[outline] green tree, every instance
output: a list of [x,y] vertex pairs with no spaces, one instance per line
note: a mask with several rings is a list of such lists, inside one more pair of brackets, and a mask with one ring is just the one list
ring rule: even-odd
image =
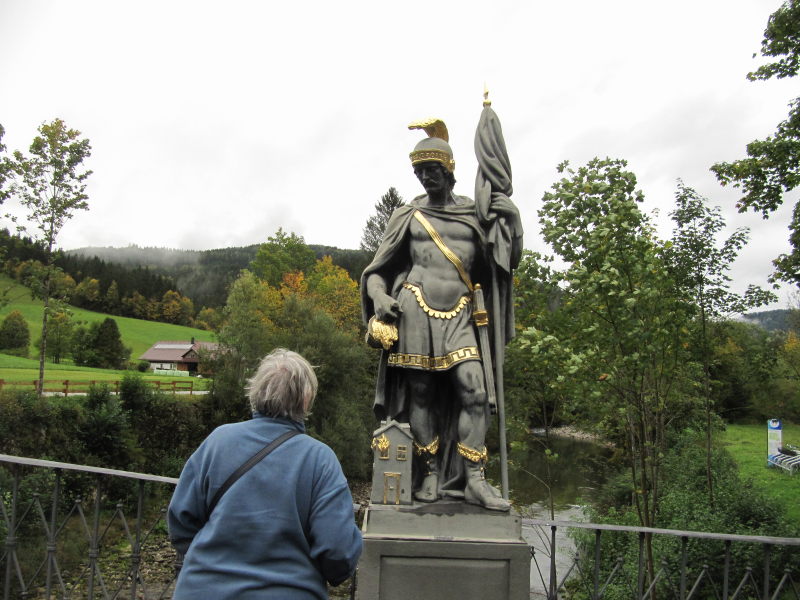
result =
[[113,279],[107,290],[104,299],[104,303],[107,311],[115,313],[119,308],[120,304],[119,289],[116,281]]
[[100,303],[101,293],[99,280],[91,277],[84,277],[77,286],[74,291],[74,296],[77,304],[86,308],[97,308]]
[[108,316],[98,325],[94,343],[94,347],[95,351],[100,358],[100,362],[99,366],[103,368],[120,369],[125,367],[126,362],[130,356],[130,349],[125,347],[122,342],[121,336],[116,321]]
[[28,356],[28,348],[30,341],[30,334],[27,322],[21,312],[14,310],[5,317],[0,328],[0,351],[12,355],[26,357]]
[[[558,279],[564,294],[561,340],[570,340],[575,357],[564,376],[572,378],[576,398],[582,398],[582,405],[573,407],[587,420],[620,445],[624,453],[630,477],[631,497],[641,525],[655,527],[659,510],[661,469],[670,431],[690,417],[692,408],[690,384],[693,369],[686,351],[686,333],[692,308],[681,294],[662,257],[662,248],[647,217],[638,209],[644,195],[636,189],[636,175],[626,170],[625,160],[595,159],[575,171],[562,162],[558,170],[565,175],[544,196],[539,213],[543,237],[567,266]],[[655,574],[650,539],[646,537],[649,576]]]
[[123,345],[118,327],[115,320],[109,317],[100,322],[93,322],[88,327],[82,326],[77,328],[73,336],[72,354],[76,364],[98,368],[119,369],[124,368],[126,362],[129,358],[131,350]]
[[190,299],[183,296],[177,291],[169,290],[164,293],[161,303],[161,319],[166,322],[183,325],[187,326],[191,324],[194,313],[194,306]]
[[82,169],[82,162],[91,155],[91,147],[88,138],[81,139],[79,131],[68,128],[60,118],[48,123],[43,123],[38,130],[40,135],[35,137],[29,149],[30,156],[25,156],[21,151],[15,151],[12,163],[15,172],[19,179],[12,184],[11,191],[28,211],[27,219],[38,227],[45,251],[47,269],[43,285],[44,308],[42,322],[42,342],[39,359],[39,373],[38,390],[42,389],[46,353],[47,331],[51,293],[51,267],[58,235],[66,221],[72,217],[76,210],[88,210],[86,183],[91,171]]
[[[751,210],[762,213],[765,219],[783,203],[783,194],[796,188],[800,182],[800,96],[790,103],[787,119],[778,125],[775,134],[764,139],[751,142],[746,148],[747,158],[734,161],[717,163],[711,167],[722,185],[730,184],[743,190],[744,194],[736,205],[740,212]],[[797,76],[800,69],[800,0],[787,0],[769,18],[761,46],[761,55],[779,59],[766,64],[746,76],[751,80],[767,80],[774,77],[778,79]],[[794,208],[790,229],[791,254],[779,256],[774,262],[776,267],[775,278],[800,285],[800,202]]]
[[[53,363],[60,364],[61,360],[69,354],[72,343],[72,338],[74,331],[74,325],[71,319],[71,315],[65,308],[51,312],[48,325],[47,355]],[[39,340],[39,346],[41,346],[41,340]]]
[[218,331],[222,324],[222,316],[221,312],[212,307],[205,307],[199,311],[195,320],[195,325],[200,328],[210,331]]
[[122,299],[122,309],[126,315],[139,319],[148,319],[148,300],[142,294],[135,290],[130,296],[127,296]]
[[333,264],[331,256],[325,256],[315,264],[308,274],[307,283],[307,295],[313,299],[316,306],[324,310],[332,317],[339,327],[353,334],[359,331],[362,326],[360,295],[357,284],[348,274],[346,270]]
[[[551,428],[561,423],[564,416],[572,410],[575,398],[580,396],[581,391],[575,384],[573,375],[580,371],[582,359],[580,352],[573,349],[572,332],[564,306],[568,299],[559,286],[559,276],[548,264],[552,260],[526,250],[515,273],[515,317],[519,333],[507,349],[505,361],[506,381],[506,398],[510,430],[519,432],[512,441],[512,447],[536,444],[531,450],[540,450],[546,477],[538,480],[550,490],[553,483],[552,463],[559,458],[551,449]],[[555,518],[554,495],[549,493],[550,518]],[[530,427],[543,428],[544,436],[530,436]]]
[[[13,174],[12,164],[5,155],[6,150],[6,146],[2,143],[2,139],[5,133],[4,127],[0,123],[0,206],[9,197],[10,193],[7,187],[7,182]],[[10,287],[8,288],[0,289],[0,309],[8,303],[7,297]],[[0,248],[0,260],[5,259],[5,253],[4,249]]]
[[254,259],[250,265],[250,269],[254,274],[275,288],[279,286],[285,274],[293,272],[304,272],[313,266],[316,260],[316,256],[313,250],[306,245],[303,237],[292,233],[286,234],[280,227],[275,234],[269,237],[267,242],[260,246]]
[[5,130],[1,123],[0,125],[0,156],[0,170],[0,206],[10,196],[10,192],[6,186],[7,181],[13,176],[13,166],[6,156],[4,156],[7,147],[1,142],[5,134]]
[[738,228],[719,245],[717,237],[726,227],[719,207],[709,207],[705,198],[679,180],[676,196],[676,208],[670,214],[675,224],[671,243],[665,249],[665,256],[672,269],[678,284],[683,290],[687,299],[695,304],[697,311],[692,330],[696,358],[702,366],[702,382],[706,421],[706,458],[707,491],[710,507],[714,508],[714,490],[712,460],[712,426],[713,406],[711,368],[712,350],[709,322],[745,312],[776,300],[775,295],[756,286],[750,286],[744,295],[736,294],[730,290],[730,278],[727,273],[741,250],[748,243],[749,231],[745,228]]
[[375,204],[375,214],[369,217],[364,227],[360,246],[361,250],[374,254],[381,242],[390,217],[393,212],[405,203],[402,198],[394,187],[390,187],[388,191],[381,197],[380,201]]

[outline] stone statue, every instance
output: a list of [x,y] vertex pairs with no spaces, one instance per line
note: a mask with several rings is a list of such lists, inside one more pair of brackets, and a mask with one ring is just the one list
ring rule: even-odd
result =
[[414,499],[429,503],[450,496],[491,510],[508,511],[511,504],[483,477],[487,454],[485,436],[495,405],[495,379],[502,366],[503,347],[513,336],[512,271],[519,262],[522,245],[522,229],[518,211],[509,198],[511,191],[510,170],[498,119],[486,100],[475,142],[480,167],[476,184],[476,201],[453,194],[455,165],[446,127],[440,119],[411,124],[409,129],[424,129],[429,137],[419,142],[410,154],[412,167],[426,193],[394,211],[381,244],[361,280],[363,315],[368,324],[368,342],[382,347],[374,409],[378,418],[410,423],[415,457]]

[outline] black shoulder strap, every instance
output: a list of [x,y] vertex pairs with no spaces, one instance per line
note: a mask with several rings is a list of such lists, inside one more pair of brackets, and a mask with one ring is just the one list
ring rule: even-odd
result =
[[243,475],[264,458],[283,443],[289,439],[301,433],[300,431],[294,430],[286,432],[271,442],[245,462],[234,472],[229,477],[217,491],[209,506],[207,515],[210,515],[225,492]]

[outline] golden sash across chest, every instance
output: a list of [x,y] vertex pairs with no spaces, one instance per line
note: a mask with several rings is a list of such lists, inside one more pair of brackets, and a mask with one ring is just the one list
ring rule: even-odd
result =
[[474,288],[470,278],[463,264],[456,254],[446,245],[439,234],[433,226],[420,211],[416,210],[413,214],[414,218],[423,226],[433,241],[443,254],[456,268],[462,280],[470,291],[473,292]]

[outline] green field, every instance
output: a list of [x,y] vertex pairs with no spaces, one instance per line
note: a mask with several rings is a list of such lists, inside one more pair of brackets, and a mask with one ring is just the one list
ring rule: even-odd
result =
[[[120,381],[128,371],[120,370],[100,369],[61,364],[56,365],[48,362],[45,366],[45,381],[55,381],[86,382],[90,381],[107,382]],[[25,386],[13,385],[14,389],[34,389],[33,382],[38,380],[39,360],[16,357],[0,353],[0,379],[6,384],[25,384]],[[147,380],[166,382],[172,381],[185,382],[192,381],[195,390],[206,389],[207,380],[188,377],[175,377],[145,373],[141,375]],[[59,387],[52,384],[46,384],[46,388]]]
[[[792,475],[780,468],[770,468],[766,467],[767,447],[767,422],[759,425],[728,425],[722,435],[723,444],[736,461],[743,477],[750,479],[770,498],[784,506],[790,519],[800,524],[800,472]],[[800,425],[789,423],[783,423],[783,443],[800,446]]]
[[[126,317],[111,316],[117,323],[124,345],[132,349],[131,357],[134,361],[158,340],[189,340],[193,337],[200,341],[215,341],[213,332],[182,326],[135,319]],[[14,310],[20,311],[28,323],[31,334],[31,344],[28,356],[38,356],[34,343],[41,337],[41,325],[43,306],[42,300],[32,300],[29,289],[0,274],[0,290],[9,289],[7,297],[9,303],[0,309],[0,320]],[[70,307],[74,321],[99,322],[111,315]]]

